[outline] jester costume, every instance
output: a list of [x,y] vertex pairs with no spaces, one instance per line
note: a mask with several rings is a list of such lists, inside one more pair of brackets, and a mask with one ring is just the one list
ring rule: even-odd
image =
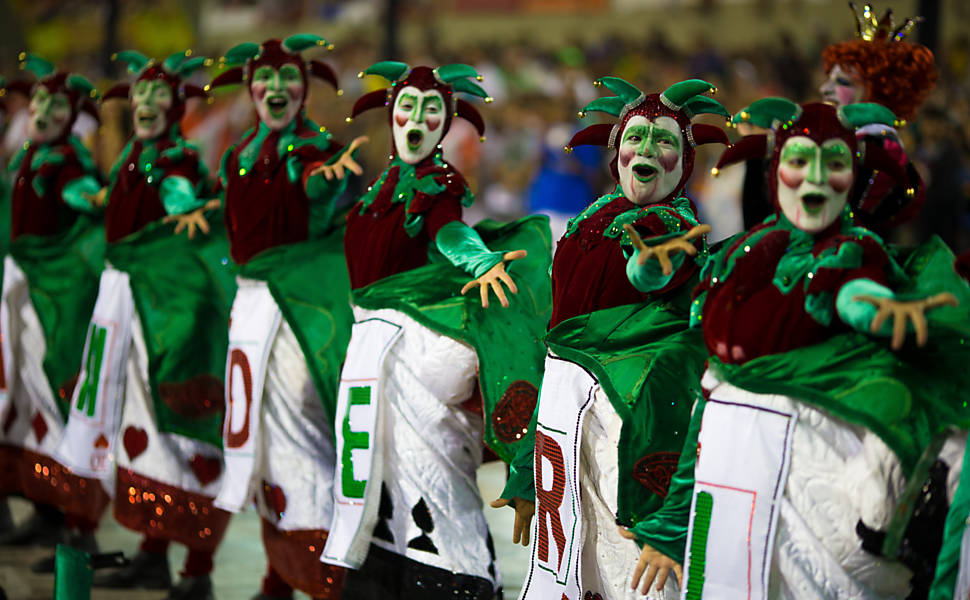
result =
[[70,524],[84,531],[88,547],[93,546],[92,529],[108,503],[110,490],[96,480],[68,471],[54,453],[61,439],[84,342],[84,321],[92,309],[97,290],[96,281],[103,264],[103,234],[87,198],[102,186],[90,153],[70,131],[81,110],[97,118],[94,87],[80,75],[56,72],[50,63],[34,55],[22,54],[23,67],[40,78],[35,84],[15,80],[6,89],[30,96],[29,140],[9,166],[14,176],[11,200],[9,254],[5,257],[3,295],[0,304],[0,329],[3,333],[3,393],[0,397],[0,453],[5,467],[4,492],[18,491],[36,503],[55,506],[68,513]]
[[[942,202],[926,196],[927,189],[901,142],[897,128],[914,119],[920,106],[933,89],[938,76],[933,54],[927,47],[905,40],[920,18],[907,18],[897,28],[892,10],[887,8],[881,17],[877,17],[871,5],[866,4],[857,12],[854,2],[848,2],[855,22],[856,38],[827,46],[822,53],[823,68],[828,77],[819,90],[824,102],[837,106],[861,102],[875,102],[888,108],[899,118],[893,122],[867,124],[855,132],[860,139],[868,137],[879,141],[899,165],[907,171],[908,186],[900,188],[886,172],[875,172],[860,165],[850,202],[863,225],[884,235],[893,228],[915,218],[927,202],[934,207]],[[745,228],[751,229],[771,214],[773,208],[767,194],[765,161],[759,156],[749,163],[743,200]]]
[[[118,84],[104,98],[130,98],[135,133],[113,166],[105,194],[106,263],[88,330],[79,382],[71,399],[70,421],[57,453],[73,471],[100,478],[115,493],[114,516],[123,525],[144,535],[141,552],[130,570],[96,578],[95,585],[168,588],[167,541],[178,541],[191,549],[183,577],[197,578],[196,587],[211,587],[212,555],[227,527],[230,514],[212,507],[221,479],[221,442],[223,361],[232,277],[224,261],[228,248],[224,234],[189,239],[174,236],[162,218],[200,210],[212,192],[207,172],[196,150],[183,139],[180,123],[187,99],[205,97],[204,90],[183,81],[207,61],[180,51],[157,63],[133,50],[115,55],[138,75],[134,85]],[[182,596],[175,588],[172,598],[206,597],[204,591]]]
[[[331,490],[334,465],[333,412],[337,377],[350,330],[349,288],[342,250],[343,229],[334,217],[334,205],[347,180],[327,177],[316,170],[336,164],[350,153],[303,113],[311,73],[337,85],[331,68],[316,59],[305,63],[299,51],[327,43],[317,36],[300,34],[281,40],[240,44],[226,53],[224,62],[232,66],[213,81],[211,87],[246,81],[257,112],[258,124],[224,154],[220,176],[223,182],[225,221],[239,286],[232,304],[226,372],[226,417],[223,433],[226,461],[225,479],[215,505],[236,513],[255,497],[262,524],[263,541],[276,589],[294,587],[316,597],[339,598],[344,569],[323,565],[318,559],[325,543],[333,505]],[[289,594],[288,588],[271,595]]]
[[[637,259],[625,224],[634,227],[650,246],[681,236],[698,225],[693,204],[683,193],[693,167],[695,145],[728,142],[720,128],[690,123],[696,113],[729,114],[718,102],[703,95],[714,87],[701,80],[681,81],[659,94],[647,95],[620,78],[606,77],[596,81],[617,95],[596,99],[579,114],[598,110],[620,118],[616,124],[594,125],[576,134],[569,145],[603,145],[617,150],[610,167],[618,187],[572,219],[558,247],[552,269],[553,311],[545,341],[549,349],[533,429],[536,443],[517,455],[503,498],[536,499],[536,523],[531,567],[521,598],[639,598],[629,587],[630,574],[639,551],[634,542],[621,538],[616,524],[631,525],[660,507],[681,446],[704,357],[700,338],[687,327],[689,293],[708,249],[702,237],[695,242],[696,259],[677,254],[669,274],[652,264],[645,271],[634,268]],[[653,596],[672,598],[676,591],[672,581],[668,589]]]
[[[500,588],[500,578],[474,475],[483,458],[483,439],[503,459],[510,460],[534,406],[542,352],[536,340],[550,308],[547,276],[550,235],[545,217],[531,217],[508,225],[486,222],[473,229],[461,221],[462,209],[474,199],[462,175],[442,157],[439,143],[456,115],[471,121],[482,135],[485,125],[476,109],[456,93],[488,98],[482,88],[471,80],[478,74],[468,65],[452,64],[435,68],[382,61],[362,72],[386,77],[393,85],[361,97],[352,114],[387,105],[395,144],[389,165],[349,213],[345,250],[353,294],[355,322],[340,381],[336,426],[338,436],[335,516],[323,560],[360,569],[349,573],[344,598],[435,598],[453,594],[467,598],[492,599]],[[519,291],[509,307],[483,307],[487,293],[458,296],[464,282],[504,268],[504,250],[526,248],[528,255],[508,269]]]
[[[952,253],[937,239],[898,258],[873,232],[859,225],[849,201],[857,156],[865,167],[891,173],[897,185],[908,186],[906,172],[878,142],[858,141],[854,130],[871,123],[893,123],[895,116],[877,104],[855,104],[840,108],[819,104],[798,105],[773,97],[745,108],[734,120],[772,129],[771,134],[745,137],[723,155],[717,167],[755,156],[768,157],[776,212],[757,227],[728,241],[707,263],[691,306],[691,322],[702,330],[710,358],[678,468],[663,509],[634,528],[640,540],[684,564],[686,598],[802,598],[813,597],[900,598],[927,588],[933,576],[932,520],[945,510],[947,480],[958,480],[961,451],[940,453],[945,444],[959,448],[960,436],[951,436],[951,428],[967,429],[970,413],[959,399],[965,388],[967,352],[960,340],[970,333],[966,312],[970,289],[954,272]],[[929,314],[929,344],[922,349],[902,347],[903,323],[897,318],[892,351],[882,341],[889,327],[870,334],[878,306],[887,310],[944,290],[953,294],[961,306],[938,308]],[[958,458],[938,462],[946,453]]]

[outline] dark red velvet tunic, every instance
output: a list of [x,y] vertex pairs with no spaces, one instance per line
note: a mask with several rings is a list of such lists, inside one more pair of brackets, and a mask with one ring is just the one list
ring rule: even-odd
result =
[[[62,163],[42,165],[37,171],[31,170],[31,163],[39,146],[31,145],[25,154],[16,175],[11,194],[11,241],[24,234],[47,236],[62,232],[71,227],[79,214],[63,200],[62,192],[65,185],[86,174],[71,145],[63,141],[49,145],[53,151],[63,155],[65,159]],[[47,178],[46,193],[42,196],[37,195],[32,184],[36,178]]]
[[[425,265],[428,259],[428,249],[441,227],[450,222],[461,219],[462,209],[461,199],[466,188],[464,180],[450,165],[435,167],[429,158],[417,166],[417,177],[433,174],[446,186],[444,191],[433,196],[417,192],[409,207],[405,201],[393,203],[394,189],[398,179],[399,167],[391,167],[381,189],[374,200],[362,213],[360,203],[351,209],[344,239],[346,257],[352,289],[358,289],[388,276]],[[412,214],[423,214],[424,222],[421,231],[414,237],[410,237],[403,227],[408,210]]]
[[[302,179],[292,184],[288,177],[285,156],[282,160],[276,151],[280,133],[272,131],[264,141],[258,158],[249,173],[240,176],[239,154],[256,134],[255,127],[253,132],[234,147],[226,163],[225,221],[230,244],[230,253],[235,263],[244,264],[261,251],[280,245],[303,242],[309,238],[309,216],[310,202],[305,190],[305,182],[310,170],[330,159],[342,147],[333,140],[326,151],[306,146],[300,147],[300,156],[304,167]],[[301,139],[319,135],[318,131],[303,126],[296,133]]]
[[[184,176],[195,185],[201,177],[198,157],[194,153],[185,152],[181,159],[173,163],[163,158],[159,159],[148,174],[138,169],[139,157],[144,147],[142,142],[136,140],[132,145],[131,151],[118,171],[107,201],[105,216],[105,229],[107,242],[112,243],[140,230],[149,224],[167,215],[159,193],[159,181],[148,182],[147,176],[158,177],[176,175]],[[157,151],[161,152],[176,145],[170,140],[158,141]]]
[[[772,283],[777,264],[789,247],[789,231],[777,228],[752,246],[750,251],[737,260],[732,273],[712,287],[708,281],[703,281],[697,292],[708,291],[703,310],[702,324],[705,342],[709,351],[726,363],[741,363],[764,355],[783,352],[818,343],[848,328],[834,312],[834,302],[841,287],[852,279],[867,278],[883,285],[887,284],[888,257],[884,249],[871,237],[849,237],[838,233],[836,222],[834,231],[817,235],[811,254],[816,255],[828,247],[838,248],[843,242],[853,241],[863,246],[862,266],[856,269],[819,269],[815,274],[807,293],[832,292],[833,314],[831,325],[823,325],[811,317],[805,310],[806,291],[801,281],[785,295]],[[765,227],[760,225],[733,243],[728,251],[747,245],[749,236]]]
[[[693,260],[686,260],[668,284],[661,290],[648,294],[639,291],[630,283],[626,273],[627,261],[617,237],[609,238],[602,235],[619,214],[640,208],[621,195],[581,222],[577,232],[559,241],[552,267],[553,310],[549,325],[550,329],[568,318],[621,305],[645,301],[652,296],[661,295],[680,286],[696,272],[697,267]],[[668,234],[668,228],[657,215],[648,215],[633,224],[643,238]],[[690,225],[683,219],[681,225],[685,232],[690,229]]]

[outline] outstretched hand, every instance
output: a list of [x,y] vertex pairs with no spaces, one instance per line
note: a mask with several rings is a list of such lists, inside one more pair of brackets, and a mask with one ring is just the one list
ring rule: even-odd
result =
[[509,303],[502,287],[503,282],[512,294],[517,294],[517,288],[514,282],[505,271],[505,264],[514,260],[518,260],[527,256],[527,250],[518,250],[503,254],[502,260],[483,275],[466,283],[461,290],[462,295],[474,287],[480,287],[481,302],[484,309],[489,307],[488,295],[489,286],[493,290],[503,307],[508,307]]
[[92,206],[98,208],[102,208],[105,204],[106,200],[107,188],[103,187],[93,194],[85,192],[82,192],[81,196],[85,200]]
[[175,223],[174,235],[179,235],[183,230],[187,230],[187,235],[188,239],[194,239],[197,228],[204,234],[210,233],[210,227],[204,215],[205,211],[219,208],[221,204],[220,199],[211,199],[203,207],[187,213],[176,215],[169,215],[163,219],[163,223]]
[[656,258],[660,263],[663,275],[668,276],[674,271],[670,256],[680,252],[684,252],[691,256],[697,255],[697,249],[691,241],[710,232],[712,228],[708,225],[699,225],[692,228],[683,235],[653,246],[647,246],[631,224],[627,224],[623,227],[629,235],[634,246],[639,252],[637,264],[643,266],[652,257]]
[[352,155],[357,148],[370,141],[367,136],[361,136],[354,139],[334,163],[327,165],[322,165],[314,169],[310,172],[310,176],[321,174],[328,180],[338,179],[339,180],[344,179],[346,169],[359,176],[363,174],[363,169],[354,159]]
[[889,298],[879,298],[868,295],[855,296],[852,300],[870,303],[878,309],[869,329],[873,333],[877,333],[890,316],[893,320],[893,331],[891,345],[892,350],[898,350],[903,346],[907,321],[912,321],[914,328],[918,347],[924,346],[928,338],[928,327],[924,312],[942,306],[957,306],[958,302],[955,296],[947,291],[920,300],[910,301],[899,301]]
[[[530,539],[530,530],[531,522],[535,513],[535,503],[530,501],[525,500],[519,497],[514,497],[514,507],[515,515],[513,526],[512,543],[528,547]],[[492,508],[499,508],[512,505],[513,501],[508,499],[500,498],[489,503]]]
[[[662,590],[672,570],[679,585],[682,584],[683,574],[682,565],[646,544],[643,544],[640,556],[631,584],[631,589],[636,590],[639,584],[641,594],[646,596],[652,584],[656,581],[656,590]],[[622,525],[619,529],[621,536],[627,539],[635,540],[635,535]]]

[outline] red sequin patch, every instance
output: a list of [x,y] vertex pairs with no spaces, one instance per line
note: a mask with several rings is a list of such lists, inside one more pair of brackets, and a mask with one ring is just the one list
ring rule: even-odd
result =
[[279,486],[271,484],[264,480],[263,483],[263,492],[266,505],[276,514],[278,519],[285,512],[287,503],[285,494]]
[[534,412],[538,398],[538,390],[534,384],[524,380],[518,380],[511,383],[497,403],[492,415],[492,427],[498,439],[504,443],[509,444],[519,441],[528,432],[528,426]]
[[232,514],[212,506],[213,498],[163,483],[136,473],[129,469],[118,469],[117,474],[114,509],[114,515],[118,522],[130,529],[155,537],[174,541],[202,551],[214,551],[222,539]]
[[670,482],[676,470],[680,454],[675,452],[656,452],[639,459],[634,466],[632,476],[639,483],[660,497],[666,497]]
[[328,600],[338,600],[341,596],[346,569],[320,562],[320,557],[329,533],[325,530],[299,530],[281,531],[266,519],[262,519],[262,534],[263,542],[269,564],[280,576],[290,586],[316,598]]
[[222,382],[217,378],[208,374],[203,374],[191,378],[185,381],[176,383],[167,382],[159,384],[159,394],[163,403],[173,412],[181,417],[199,419],[223,414],[225,409],[224,388]]

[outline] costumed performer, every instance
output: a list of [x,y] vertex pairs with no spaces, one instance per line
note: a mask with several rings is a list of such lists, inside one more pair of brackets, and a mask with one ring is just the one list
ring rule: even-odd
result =
[[[99,480],[72,473],[54,455],[63,434],[84,342],[86,320],[90,315],[97,292],[97,278],[103,265],[104,241],[97,209],[89,200],[103,185],[89,150],[70,132],[81,111],[98,119],[97,93],[92,84],[79,74],[56,71],[53,64],[36,55],[21,53],[22,68],[36,76],[36,81],[17,80],[8,84],[7,91],[29,96],[28,140],[8,166],[14,177],[11,197],[9,254],[5,257],[3,295],[0,304],[0,329],[4,336],[2,347],[5,394],[0,394],[0,453],[5,467],[4,486],[13,485],[38,508],[30,519],[2,541],[7,544],[68,543],[89,551],[97,549],[93,532],[108,502],[110,491]],[[61,528],[65,523],[72,533],[64,540]],[[49,568],[51,563],[46,558],[36,566]],[[67,513],[62,520],[57,510]]]
[[[937,237],[900,259],[874,233],[860,225],[849,202],[858,163],[893,175],[895,185],[910,186],[907,172],[877,140],[856,138],[855,130],[872,123],[893,124],[896,116],[878,104],[854,104],[839,108],[818,103],[799,106],[782,98],[767,98],[746,107],[733,120],[769,129],[771,133],[747,136],[724,153],[716,167],[759,156],[769,159],[775,214],[758,227],[732,238],[707,262],[692,304],[691,323],[701,328],[710,356],[681,460],[663,509],[631,530],[644,545],[633,586],[647,569],[642,585],[682,560],[687,598],[806,597],[903,598],[924,593],[932,580],[936,556],[930,526],[947,503],[947,483],[959,478],[958,460],[946,465],[937,460],[946,441],[970,425],[970,411],[961,400],[967,352],[961,341],[970,331],[966,310],[970,289],[953,271],[953,255]],[[909,319],[917,344],[905,344]]]
[[346,267],[342,254],[343,226],[334,214],[336,201],[346,185],[348,172],[362,173],[352,156],[362,138],[343,148],[325,129],[308,118],[304,110],[311,74],[338,87],[333,70],[320,60],[305,60],[299,52],[328,43],[317,35],[299,34],[280,40],[241,44],[227,51],[223,61],[230,66],[210,86],[246,83],[258,121],[223,157],[220,175],[224,186],[225,222],[239,286],[232,304],[226,372],[226,418],[223,433],[226,472],[215,506],[236,513],[255,497],[269,569],[258,598],[289,598],[293,587],[318,598],[339,598],[345,570],[319,562],[331,519],[334,458],[333,423],[336,386],[352,323]]
[[[716,126],[690,123],[699,114],[730,115],[718,101],[704,95],[715,90],[711,84],[697,79],[678,82],[660,93],[647,94],[620,78],[605,77],[595,81],[616,95],[595,99],[579,113],[598,111],[617,117],[616,123],[595,124],[575,134],[569,145],[600,145],[616,150],[609,166],[617,189],[597,200],[571,221],[559,245],[552,267],[553,312],[545,342],[549,349],[533,428],[535,445],[516,458],[503,498],[513,500],[518,513],[523,502],[536,498],[535,546],[522,598],[616,599],[639,597],[628,585],[640,549],[616,525],[631,526],[660,507],[682,446],[705,357],[701,336],[688,327],[690,294],[708,252],[704,234],[709,228],[698,224],[695,207],[684,191],[693,170],[696,145],[727,142],[727,136]],[[651,598],[673,598],[679,593],[672,578],[663,591],[651,591]],[[521,525],[528,526],[528,510],[518,521],[512,538],[521,537]]]
[[[538,339],[551,308],[548,277],[550,238],[547,217],[530,217],[507,225],[486,221],[473,228],[462,222],[462,208],[475,200],[464,177],[442,157],[441,142],[457,116],[470,121],[483,136],[485,123],[476,108],[458,94],[489,100],[473,68],[463,64],[411,67],[401,62],[379,62],[361,73],[384,76],[392,85],[359,98],[352,114],[386,106],[393,142],[389,165],[350,211],[344,247],[353,293],[355,323],[340,381],[336,427],[338,441],[334,520],[323,560],[359,569],[349,572],[344,598],[438,598],[444,594],[491,600],[500,590],[500,576],[476,481],[476,471],[483,459],[483,442],[507,462],[521,441],[534,405],[541,372],[542,349]],[[506,291],[519,294],[509,305]],[[462,296],[477,286],[479,293]]]

